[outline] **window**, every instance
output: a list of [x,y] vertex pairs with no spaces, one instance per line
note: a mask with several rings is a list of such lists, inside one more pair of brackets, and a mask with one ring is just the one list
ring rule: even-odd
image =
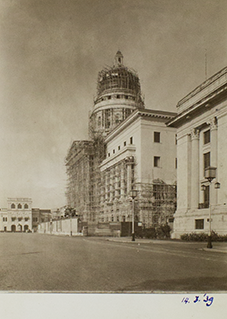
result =
[[154,167],[160,167],[160,157],[154,156]]
[[108,157],[110,157],[110,153],[108,153]]
[[204,229],[204,219],[196,219],[195,222],[195,229]]
[[120,99],[120,95],[117,95],[117,99]]
[[124,146],[126,146],[126,141],[124,141]]
[[16,217],[12,217],[11,220],[14,221],[16,220]]
[[175,158],[175,169],[177,169],[177,158]]
[[25,217],[25,221],[28,221],[29,219],[29,217]]
[[17,209],[22,209],[22,205],[20,204],[19,203],[17,207],[19,208]]
[[22,217],[18,217],[18,221],[21,221],[23,218]]
[[130,144],[133,144],[133,137],[130,137]]
[[121,114],[120,113],[116,113],[115,116],[115,123],[118,124],[120,122],[121,118]]
[[118,146],[118,150],[120,150],[120,146]]
[[24,209],[28,209],[28,204],[25,204],[24,207]]
[[210,198],[209,194],[210,196],[209,186],[205,186],[204,195],[204,208],[209,208]]
[[7,222],[7,217],[3,217],[3,222]]
[[127,117],[131,114],[131,110],[130,109],[126,109],[125,112],[125,117]]
[[106,109],[108,110],[105,110],[105,128],[109,128],[110,126],[110,118],[111,116],[110,109]]
[[175,134],[175,145],[177,145],[177,134]]
[[210,166],[210,152],[206,152],[208,153],[203,154],[204,160],[204,171],[205,173],[205,169]]
[[204,144],[210,143],[210,130],[206,130],[208,131],[204,132]]
[[156,143],[160,143],[160,132],[154,132],[154,142]]
[[113,223],[114,220],[114,216],[112,214],[111,219]]
[[37,222],[38,220],[38,218],[37,217],[33,217],[33,222]]
[[115,154],[115,149],[113,149],[113,154]]
[[11,204],[11,209],[15,209],[15,204],[13,204],[15,203]]
[[117,222],[119,222],[119,216],[117,214]]

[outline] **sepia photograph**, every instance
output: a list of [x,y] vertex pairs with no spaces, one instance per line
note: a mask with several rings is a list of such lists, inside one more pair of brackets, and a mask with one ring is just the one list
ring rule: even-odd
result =
[[227,2],[222,0],[16,0],[0,0],[0,251],[0,310],[4,319],[27,318],[33,313],[34,318],[61,318],[66,315],[84,318],[165,318],[225,318],[227,283],[227,34]]

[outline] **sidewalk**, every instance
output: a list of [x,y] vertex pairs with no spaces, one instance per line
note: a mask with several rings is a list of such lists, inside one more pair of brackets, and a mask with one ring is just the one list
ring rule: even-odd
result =
[[190,242],[174,240],[169,239],[169,240],[148,239],[137,239],[136,237],[135,241],[132,241],[131,237],[104,237],[101,239],[108,241],[118,242],[125,243],[130,243],[135,245],[142,244],[168,244],[187,244],[204,245],[204,248],[200,248],[200,250],[202,250],[210,252],[218,252],[227,253],[227,242],[214,242],[212,243],[213,247],[212,249],[206,248],[206,242]]
[[212,249],[208,248],[204,247],[206,248],[203,248],[204,251],[208,251],[217,252],[227,253],[227,243],[225,242],[213,242],[212,244],[213,248]]

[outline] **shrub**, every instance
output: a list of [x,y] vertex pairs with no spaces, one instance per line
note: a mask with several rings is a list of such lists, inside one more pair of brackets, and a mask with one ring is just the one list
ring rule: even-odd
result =
[[161,239],[170,238],[170,230],[171,230],[169,225],[163,225],[155,228],[154,227],[146,228],[138,230],[137,230],[135,234],[137,238],[142,238],[153,239],[157,239],[155,238]]
[[144,237],[150,239],[155,239],[156,237],[156,235],[155,228],[153,227],[145,229],[144,230]]
[[169,225],[167,223],[166,225],[162,225],[161,228],[161,232],[162,232],[161,236],[163,236],[160,238],[170,238],[170,233],[171,229]]
[[[196,233],[192,232],[194,233],[185,234],[181,235],[181,240],[188,241],[196,241],[203,242],[208,240],[208,234],[203,232],[204,233]],[[227,235],[218,235],[216,232],[212,231],[211,236],[211,240],[215,242],[218,242],[223,241],[221,242],[227,241]]]

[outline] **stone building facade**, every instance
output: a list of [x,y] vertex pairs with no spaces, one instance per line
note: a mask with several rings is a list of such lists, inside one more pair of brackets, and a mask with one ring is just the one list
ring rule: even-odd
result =
[[101,200],[99,222],[118,222],[131,221],[132,215],[132,202],[130,196],[130,190],[135,189],[137,195],[135,205],[136,214],[135,215],[136,220],[141,222],[144,227],[150,227],[155,225],[166,224],[175,211],[176,197],[176,156],[175,129],[166,126],[164,123],[174,117],[175,113],[142,109],[138,109],[117,127],[109,133],[105,139],[106,147],[106,157],[100,165],[101,173]]
[[32,199],[30,198],[8,198],[7,200],[8,204],[8,208],[0,210],[0,231],[15,232],[22,232],[31,231],[32,229]]
[[[178,168],[177,180],[178,192],[177,210],[175,216],[173,237],[178,238],[185,233],[194,233],[209,232],[210,225],[212,230],[220,234],[227,234],[227,146],[226,142],[227,130],[227,68],[225,68],[204,82],[191,92],[177,104],[178,115],[168,123],[169,127],[173,127],[177,128],[177,146]],[[205,177],[205,171],[208,167],[212,167],[216,168],[216,178],[210,183]]]

